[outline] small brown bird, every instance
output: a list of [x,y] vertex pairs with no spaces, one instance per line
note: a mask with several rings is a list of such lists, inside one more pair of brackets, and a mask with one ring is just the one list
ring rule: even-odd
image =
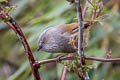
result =
[[75,52],[75,49],[72,48],[74,47],[70,44],[69,43],[71,39],[74,39],[75,40],[75,44],[77,47],[78,37],[78,30],[75,29],[78,29],[78,25],[77,23],[73,23],[71,24],[65,24],[49,28],[41,33],[38,43],[38,50],[40,50],[52,53],[71,53]]

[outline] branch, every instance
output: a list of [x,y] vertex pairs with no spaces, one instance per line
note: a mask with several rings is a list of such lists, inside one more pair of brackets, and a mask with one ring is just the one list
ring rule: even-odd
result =
[[[81,63],[80,64],[81,66],[86,65],[84,56],[84,52],[85,48],[83,44],[84,44],[83,30],[84,26],[83,22],[83,18],[82,15],[83,17],[82,13],[82,9],[80,4],[80,0],[75,0],[77,12],[78,22],[79,26],[78,37],[78,53],[80,60]],[[85,80],[89,80],[89,77],[87,72],[83,71],[84,79]]]
[[88,9],[88,1],[86,1],[84,9],[83,10],[82,17],[84,20]]
[[[61,80],[65,80],[68,68],[68,66],[66,66],[68,65],[64,66],[64,68]],[[72,55],[72,53],[70,53],[69,52],[68,57],[71,57]],[[70,64],[70,60],[67,60],[67,64],[68,64]]]
[[[81,28],[84,28],[83,20],[82,16],[82,12],[80,4],[80,1],[79,0],[75,0],[77,11],[78,22],[79,26],[78,37],[78,54],[80,58],[81,59],[82,59],[83,54],[81,50],[82,46],[83,38],[83,29]],[[81,60],[80,60],[80,61],[81,61]]]
[[65,80],[67,72],[68,66],[64,66],[64,68],[61,80]]
[[119,62],[120,64],[120,58],[115,58],[107,59],[103,58],[91,57],[85,57],[86,60],[91,60],[103,62],[115,62],[113,63]]
[[86,0],[90,3],[88,4],[92,4],[91,5],[94,9],[94,4],[90,1],[92,0]]
[[36,61],[33,56],[32,53],[31,49],[23,33],[21,29],[17,23],[12,17],[7,14],[9,13],[6,13],[6,11],[0,7],[0,19],[2,20],[7,24],[14,30],[17,35],[19,39],[22,43],[24,47],[26,54],[27,57],[29,61],[30,65],[32,69],[33,77],[34,75],[34,80],[40,80],[40,78],[39,73],[37,68],[32,65],[36,62],[34,61]]
[[[76,57],[74,56],[70,57],[60,57],[62,58],[58,57],[54,58],[40,61],[38,61],[33,65],[40,66],[42,64],[44,64],[54,62],[68,60],[72,60],[76,59]],[[118,62],[120,63],[120,58],[113,58],[109,59],[101,58],[93,57],[89,57],[85,56],[85,60],[90,60],[102,62],[115,62],[113,63]],[[80,57],[77,57],[77,59],[78,58]]]
[[97,14],[96,13],[96,17],[99,17],[103,9],[103,1],[101,0],[99,2],[99,10]]

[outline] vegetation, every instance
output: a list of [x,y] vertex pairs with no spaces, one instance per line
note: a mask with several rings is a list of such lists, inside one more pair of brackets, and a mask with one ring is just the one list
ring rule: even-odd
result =
[[[12,0],[8,0],[8,4],[3,2],[1,2],[5,0],[0,0],[0,6],[10,5],[11,6],[15,6],[14,10],[10,12],[10,16],[11,14],[19,24],[21,27],[28,41],[33,52],[35,57],[38,61],[43,60],[49,59],[57,56],[59,54],[53,54],[40,51],[41,52],[36,52],[38,38],[41,32],[46,29],[53,26],[66,23],[78,22],[72,19],[76,17],[76,9],[74,4],[71,4],[65,0],[16,0],[18,1]],[[93,25],[91,31],[90,29],[90,34],[88,43],[88,47],[86,50],[85,54],[88,56],[92,56],[101,58],[105,58],[107,52],[112,51],[112,53],[110,54],[112,58],[120,57],[120,49],[119,51],[120,45],[120,36],[119,38],[120,32],[120,22],[119,24],[120,18],[120,1],[118,0],[115,1],[111,0],[104,0],[104,8],[103,12],[109,15],[108,16],[108,17],[101,21],[100,20],[98,24]],[[33,78],[29,64],[25,54],[24,49],[20,42],[16,36],[16,35],[5,23],[1,21],[0,24],[0,76],[0,80],[33,80]],[[103,80],[101,79],[110,80],[119,80],[120,78],[119,74],[120,74],[119,63],[114,62],[112,63],[104,63],[88,60],[87,59],[87,64],[90,68],[88,72],[89,75],[91,80]],[[64,66],[64,63],[60,62],[62,63],[51,63],[42,65],[39,69],[41,76],[42,80],[58,80],[61,78]],[[67,73],[66,80],[79,80],[78,76],[74,73],[70,71],[70,72]],[[89,16],[91,11],[89,10],[86,17],[87,19]]]

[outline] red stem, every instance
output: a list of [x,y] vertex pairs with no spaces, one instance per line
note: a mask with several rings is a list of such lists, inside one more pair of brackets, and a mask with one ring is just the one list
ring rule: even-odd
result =
[[[65,80],[66,79],[67,69],[68,71],[68,66],[66,65],[64,68],[61,80]],[[67,55],[69,56],[67,57],[72,57],[72,53],[71,53]],[[67,64],[70,64],[70,60],[67,60]]]
[[96,17],[96,10],[92,10],[94,11],[91,13],[93,13],[91,18],[93,21]]
[[[75,58],[73,55],[72,57],[68,57],[54,58],[45,60],[39,61],[34,64],[35,65],[39,66],[39,65],[52,62],[55,62],[59,60],[59,61],[68,60],[74,60]],[[101,58],[93,57],[89,57],[85,56],[85,60],[91,60],[103,62],[120,62],[120,58],[113,58],[109,59]],[[79,58],[79,57],[78,56],[78,58]]]
[[120,64],[120,58],[114,58],[108,59],[102,58],[90,57],[85,57],[85,59],[89,60],[93,60],[103,62],[119,62]]
[[[15,32],[22,43],[24,47],[26,54],[27,57],[29,61],[30,65],[32,69],[33,77],[34,75],[34,80],[40,80],[39,71],[38,73],[38,68],[34,66],[34,64],[36,61],[33,56],[32,53],[31,49],[23,33],[21,29],[17,23],[13,18],[8,15],[9,14],[5,12],[4,9],[3,10],[0,6],[0,16],[1,20],[2,20],[12,28]],[[7,21],[6,22],[6,20],[7,20]]]
[[83,10],[82,17],[84,21],[88,8],[88,1],[86,1],[85,6]]
[[67,71],[68,67],[66,66],[65,65],[63,72],[61,80],[65,80],[66,78]]
[[31,48],[30,47],[22,31],[19,26],[15,21],[14,19],[13,21],[12,17],[9,21],[11,21],[6,23],[17,33],[15,34],[19,34],[17,35],[20,40],[22,43],[24,47],[26,54],[27,58],[29,59],[30,65],[32,69],[33,77],[34,75],[34,80],[40,80],[40,78],[39,73],[37,68],[32,65],[35,63],[35,60],[32,54]]

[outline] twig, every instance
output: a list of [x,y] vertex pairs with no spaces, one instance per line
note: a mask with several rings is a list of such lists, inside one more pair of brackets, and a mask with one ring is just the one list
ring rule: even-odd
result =
[[100,8],[96,9],[95,7],[96,6],[94,6],[91,19],[93,20],[98,17],[99,17],[103,9],[103,2],[104,1],[100,0],[98,6]]
[[[87,65],[85,64],[84,53],[84,47],[83,42],[84,44],[83,30],[84,26],[83,22],[83,18],[82,15],[83,17],[82,13],[82,9],[80,4],[80,0],[75,0],[77,12],[78,22],[79,26],[78,39],[78,54],[80,58],[80,60],[81,64],[80,62],[81,66],[83,65]],[[85,80],[89,80],[89,77],[87,72],[83,71],[84,79]]]
[[99,2],[99,10],[97,14],[96,13],[96,17],[99,17],[103,9],[103,1],[101,0]]
[[[61,80],[65,80],[68,68],[68,66],[66,66],[68,65],[64,66],[64,68]],[[72,53],[70,53],[69,52],[68,57],[72,57]],[[67,60],[67,64],[68,64],[70,64],[70,60]]]
[[88,9],[88,1],[86,1],[84,9],[83,10],[82,17],[84,20]]
[[78,65],[76,65],[76,64],[73,60],[72,65],[72,70],[77,74],[80,79],[81,77],[81,80],[84,80],[84,76],[82,72],[81,73],[78,67]]
[[65,80],[67,72],[68,66],[64,66],[64,68],[61,80]]
[[77,14],[79,27],[78,40],[78,54],[80,58],[80,62],[81,61],[83,54],[81,50],[82,46],[83,39],[83,35],[81,34],[83,34],[83,30],[80,28],[84,28],[84,26],[82,22],[83,20],[82,15],[81,11],[82,13],[81,9],[80,2],[79,0],[75,0],[77,10]]
[[82,79],[84,79],[83,75],[78,71],[76,72],[78,76]]
[[23,33],[21,29],[17,23],[12,17],[8,15],[9,14],[5,12],[4,9],[3,10],[0,6],[0,19],[2,20],[7,24],[14,30],[17,35],[19,39],[22,43],[24,47],[26,54],[27,57],[30,63],[31,69],[32,67],[32,71],[34,78],[34,80],[40,80],[40,78],[39,73],[37,68],[32,65],[36,62],[34,61],[36,61],[33,56],[32,53],[31,49]]
[[103,62],[115,62],[113,63],[119,62],[120,64],[120,58],[113,58],[109,59],[111,58],[108,59],[102,58],[90,57],[85,57],[86,60],[91,60]]
[[[53,62],[67,60],[74,60],[76,58],[73,56],[71,57],[65,57],[57,58],[59,57],[50,59],[39,61],[37,61],[34,65],[40,66],[39,65]],[[85,56],[85,60],[90,60],[102,62],[119,62],[120,64],[120,58],[110,58],[108,59],[104,58],[90,57]],[[77,58],[79,58],[78,56]]]
[[93,21],[96,17],[96,10],[93,10],[91,18]]
[[87,0],[92,6],[94,9],[94,4],[90,1],[92,0]]

